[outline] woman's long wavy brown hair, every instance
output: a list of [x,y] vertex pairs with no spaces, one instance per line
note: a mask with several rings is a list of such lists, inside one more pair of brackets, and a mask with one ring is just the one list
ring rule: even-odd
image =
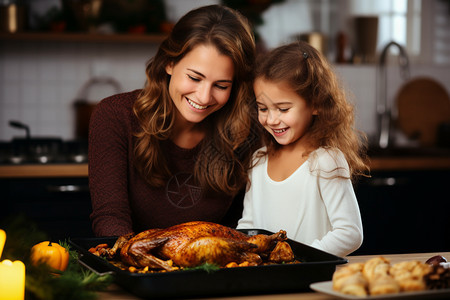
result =
[[172,175],[168,165],[169,157],[166,157],[161,148],[161,142],[170,138],[175,118],[176,108],[169,95],[168,86],[170,78],[166,71],[166,65],[177,63],[197,45],[214,45],[220,53],[233,59],[235,73],[230,97],[226,105],[202,121],[207,123],[208,132],[199,146],[200,150],[195,164],[194,175],[198,183],[207,191],[234,195],[248,182],[247,171],[256,139],[251,129],[255,119],[255,112],[252,105],[254,97],[252,85],[255,54],[255,43],[252,30],[246,18],[236,11],[221,5],[210,5],[190,11],[177,22],[168,38],[163,41],[156,54],[149,62],[146,69],[147,82],[139,98],[134,105],[133,110],[138,120],[141,131],[136,133],[135,158],[135,167],[151,186],[162,187]]
[[[312,150],[319,147],[328,148],[336,148],[342,151],[349,165],[350,176],[353,181],[357,175],[366,175],[369,171],[367,149],[367,139],[364,133],[354,129],[354,108],[347,100],[345,91],[325,57],[307,42],[299,41],[278,47],[259,59],[255,73],[255,78],[260,77],[272,82],[286,82],[294,89],[296,93],[306,100],[309,106],[318,111],[307,134]],[[265,130],[263,137],[269,153],[281,147],[271,135]]]

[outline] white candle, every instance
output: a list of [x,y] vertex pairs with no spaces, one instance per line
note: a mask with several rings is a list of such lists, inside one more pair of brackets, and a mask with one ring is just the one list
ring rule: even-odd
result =
[[[23,300],[25,292],[25,266],[22,262],[17,260],[13,262],[7,259],[0,262],[0,300]],[[0,258],[6,238],[6,235],[4,231],[0,229]]]

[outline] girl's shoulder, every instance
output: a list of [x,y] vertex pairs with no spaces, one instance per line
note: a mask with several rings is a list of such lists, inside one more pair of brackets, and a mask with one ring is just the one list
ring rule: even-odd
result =
[[325,171],[333,171],[337,169],[344,169],[348,170],[348,164],[344,155],[342,151],[336,148],[325,148],[321,147],[311,152],[310,156],[308,160],[312,167],[312,169],[319,169]]
[[267,156],[267,148],[268,147],[264,146],[260,148],[253,153],[253,159],[252,157],[253,166],[259,165],[263,164],[266,160]]
[[330,159],[341,158],[345,158],[345,157],[342,151],[337,148],[331,147],[320,147],[315,150],[311,152],[323,159]]
[[267,154],[267,147],[265,146],[263,146],[261,147],[255,151],[253,155],[255,156],[259,155],[263,155]]

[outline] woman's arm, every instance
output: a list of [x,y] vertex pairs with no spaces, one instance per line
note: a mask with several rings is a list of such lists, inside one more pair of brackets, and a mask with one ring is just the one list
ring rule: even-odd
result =
[[128,136],[130,135],[128,123],[130,123],[128,115],[124,110],[123,101],[121,101],[120,96],[116,95],[108,98],[99,103],[91,117],[90,125],[89,144],[89,181],[93,212],[92,211],[91,217],[94,234],[97,236],[114,236],[126,234],[132,231],[132,224],[130,208],[128,197]]

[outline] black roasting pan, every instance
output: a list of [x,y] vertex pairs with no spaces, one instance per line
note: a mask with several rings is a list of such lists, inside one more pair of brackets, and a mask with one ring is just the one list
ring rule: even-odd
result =
[[[283,264],[247,267],[225,268],[210,272],[202,270],[188,270],[160,273],[152,273],[144,274],[125,271],[113,265],[103,258],[98,257],[87,251],[92,247],[105,242],[111,247],[118,237],[109,237],[107,238],[72,238],[69,242],[79,253],[79,263],[99,274],[113,274],[116,283],[133,294],[142,298],[182,298],[257,294],[282,293],[308,291],[311,283],[330,280],[337,265],[348,263],[346,259],[330,254],[292,240],[288,241],[297,259],[303,262],[298,264]],[[272,232],[258,229],[241,230],[248,235],[263,234],[272,234]]]

